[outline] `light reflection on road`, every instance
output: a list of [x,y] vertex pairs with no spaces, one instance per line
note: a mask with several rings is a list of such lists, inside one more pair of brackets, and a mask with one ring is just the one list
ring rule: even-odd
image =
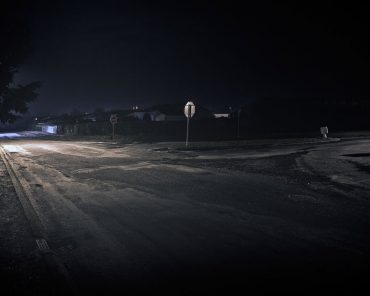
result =
[[31,138],[43,136],[50,136],[50,133],[47,133],[39,131],[23,131],[19,132],[14,132],[0,133],[0,139],[12,139],[27,138]]
[[21,137],[22,136],[17,133],[0,133],[0,138],[10,139],[15,138]]
[[25,152],[25,150],[19,146],[15,145],[3,145],[3,147],[7,152],[14,153],[21,152]]

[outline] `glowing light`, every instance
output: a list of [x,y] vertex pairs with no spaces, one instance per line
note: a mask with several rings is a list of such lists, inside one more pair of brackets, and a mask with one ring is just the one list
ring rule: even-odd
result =
[[45,125],[46,126],[42,126],[42,131],[47,133],[56,134],[57,132],[57,126]]

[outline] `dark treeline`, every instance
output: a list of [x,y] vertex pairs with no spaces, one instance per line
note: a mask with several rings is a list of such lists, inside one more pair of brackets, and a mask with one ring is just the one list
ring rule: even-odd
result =
[[30,103],[36,99],[38,95],[37,91],[42,84],[38,81],[31,82],[25,85],[15,84],[15,76],[24,62],[31,52],[31,38],[27,22],[27,5],[20,5],[14,1],[1,1],[0,6],[0,123],[12,123],[21,117],[21,115],[27,113]]
[[[330,130],[335,131],[362,130],[370,129],[370,100],[340,99],[324,99],[318,100],[308,99],[304,100],[284,99],[260,99],[243,106],[240,115],[240,124],[246,128],[253,126],[253,130],[260,131],[283,132],[297,132],[302,131],[306,132],[317,131],[320,126],[328,126]],[[236,111],[232,117],[237,118]]]
[[[194,141],[217,140],[229,140],[255,138],[284,137],[320,137],[320,126],[329,126],[329,137],[331,132],[352,131],[370,130],[370,101],[362,100],[352,100],[338,99],[325,100],[261,99],[244,105],[241,109],[234,111],[229,118],[195,117],[191,119],[190,128],[190,138]],[[132,141],[147,141],[151,142],[164,141],[181,141],[185,139],[186,125],[185,115],[181,121],[162,121],[140,120],[128,115],[130,110],[122,110],[110,111],[99,110],[87,115],[77,112],[61,116],[48,122],[58,125],[58,133],[70,136],[91,136],[98,135],[110,137],[112,131],[112,127],[109,121],[109,116],[113,113],[117,114],[119,119],[115,129],[116,136]]]

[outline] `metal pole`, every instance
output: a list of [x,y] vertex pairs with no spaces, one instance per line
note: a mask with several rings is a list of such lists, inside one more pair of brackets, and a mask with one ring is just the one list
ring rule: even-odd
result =
[[237,138],[240,138],[240,113],[241,113],[239,109],[238,111],[237,126]]
[[189,133],[189,123],[190,119],[191,118],[187,117],[187,127],[186,142],[186,149],[188,147],[188,143]]
[[112,140],[114,140],[115,132],[115,124],[114,123],[112,124],[113,128]]

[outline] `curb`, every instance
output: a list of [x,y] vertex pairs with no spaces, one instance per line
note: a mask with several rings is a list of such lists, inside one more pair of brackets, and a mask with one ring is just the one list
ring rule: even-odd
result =
[[31,192],[27,182],[15,169],[8,154],[1,145],[0,148],[0,155],[2,160],[5,165],[12,182],[18,198],[20,202],[31,229],[32,235],[34,237],[37,248],[50,274],[52,279],[51,283],[47,283],[49,288],[51,288],[50,295],[77,295],[67,270],[58,256],[49,246],[47,242],[47,238],[45,229],[32,203]]

